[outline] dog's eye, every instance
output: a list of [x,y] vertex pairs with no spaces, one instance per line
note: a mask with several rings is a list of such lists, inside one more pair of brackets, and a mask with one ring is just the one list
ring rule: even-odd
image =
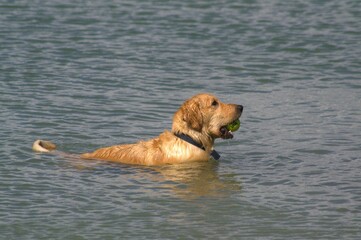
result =
[[218,107],[218,103],[215,99],[212,103],[212,106],[216,107],[217,105]]

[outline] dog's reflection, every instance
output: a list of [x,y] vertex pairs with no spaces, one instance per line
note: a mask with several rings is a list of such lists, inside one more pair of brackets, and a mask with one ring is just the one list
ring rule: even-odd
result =
[[[79,170],[93,170],[100,166],[107,167],[112,170],[113,173],[120,174],[121,178],[128,179],[129,182],[149,185],[151,183],[153,189],[161,190],[161,192],[176,197],[184,199],[195,199],[201,197],[225,197],[232,193],[241,191],[241,184],[237,178],[237,174],[233,174],[231,170],[226,170],[227,173],[220,173],[219,165],[218,161],[212,160],[205,162],[194,162],[179,164],[168,165],[149,167],[144,166],[124,165],[114,164],[106,165],[101,161],[89,161],[85,162],[79,158],[77,162],[74,157],[70,162],[72,166],[77,168]],[[105,168],[101,168],[102,173]]]
[[241,184],[236,180],[232,174],[228,174],[221,177],[218,172],[219,164],[217,161],[209,161],[205,162],[194,162],[181,164],[160,166],[151,168],[161,174],[153,174],[153,181],[159,181],[163,187],[171,189],[175,192],[178,197],[191,199],[206,196],[226,196],[232,192],[241,190]]

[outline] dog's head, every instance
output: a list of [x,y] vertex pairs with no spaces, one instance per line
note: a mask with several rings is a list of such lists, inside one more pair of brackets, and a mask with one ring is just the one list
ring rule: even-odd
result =
[[226,129],[226,125],[235,121],[241,116],[243,109],[243,105],[227,104],[222,102],[214,96],[210,94],[199,94],[187,100],[186,100],[175,114],[173,120],[172,132],[183,133],[192,136],[196,135],[198,136],[203,135],[208,136],[214,139],[219,138],[227,139],[233,137],[232,133]]

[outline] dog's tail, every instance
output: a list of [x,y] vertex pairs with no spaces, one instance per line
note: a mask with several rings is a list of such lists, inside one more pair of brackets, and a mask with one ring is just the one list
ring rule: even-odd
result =
[[40,140],[36,140],[33,144],[32,149],[37,152],[50,152],[56,149],[56,145],[49,141]]

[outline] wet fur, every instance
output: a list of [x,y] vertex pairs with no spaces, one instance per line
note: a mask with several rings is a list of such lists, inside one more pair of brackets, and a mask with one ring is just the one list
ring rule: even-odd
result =
[[[150,165],[172,164],[196,161],[208,161],[216,138],[222,137],[222,133],[220,132],[220,128],[232,122],[240,117],[243,109],[240,105],[223,103],[214,96],[210,94],[199,94],[184,102],[174,115],[173,120],[172,131],[166,131],[162,133],[157,137],[146,141],[141,141],[137,143],[112,146],[98,149],[93,152],[81,154],[80,157],[84,159],[93,159],[117,162],[129,164]],[[36,140],[33,145],[34,151],[43,152],[49,152],[55,149],[55,145],[50,142],[41,140]],[[177,137],[174,133],[182,133],[191,137],[197,142],[204,146],[205,150],[199,148]]]

